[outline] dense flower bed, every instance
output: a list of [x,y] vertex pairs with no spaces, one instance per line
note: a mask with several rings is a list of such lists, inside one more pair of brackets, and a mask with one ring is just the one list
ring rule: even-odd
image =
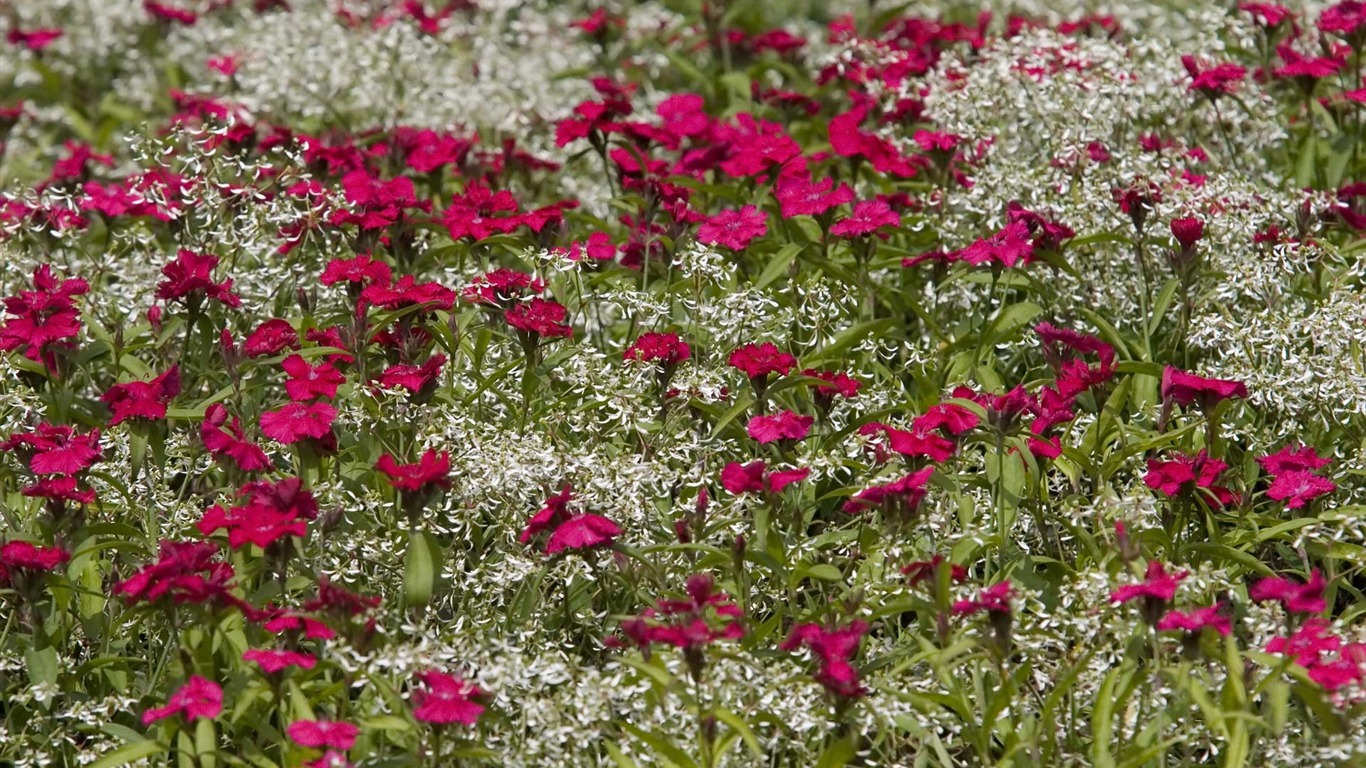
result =
[[749,0],[607,3],[493,0],[17,0],[0,4],[0,369],[0,764],[19,766],[823,766],[1328,766],[1366,763],[1365,287],[1365,3],[885,3]]

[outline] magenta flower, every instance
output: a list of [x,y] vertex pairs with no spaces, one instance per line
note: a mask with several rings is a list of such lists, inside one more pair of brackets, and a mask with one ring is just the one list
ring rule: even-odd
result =
[[550,533],[544,550],[546,554],[553,555],[565,550],[584,550],[611,545],[615,538],[621,534],[621,528],[608,518],[592,513],[573,514],[568,508],[568,503],[572,498],[572,488],[566,484],[560,492],[546,501],[545,506],[531,518],[519,537],[519,543],[528,544],[546,533]]
[[1148,598],[1167,603],[1172,600],[1180,582],[1189,575],[1189,570],[1170,574],[1166,572],[1165,566],[1157,561],[1149,561],[1144,581],[1138,584],[1126,585],[1117,588],[1111,593],[1111,603],[1120,604],[1139,598]]
[[1165,366],[1161,380],[1161,396],[1163,401],[1185,406],[1194,404],[1207,414],[1221,401],[1231,398],[1246,398],[1248,394],[1245,384],[1239,381],[1208,378],[1185,372],[1170,366]]
[[1257,459],[1258,464],[1269,474],[1275,476],[1287,471],[1311,471],[1319,469],[1330,463],[1329,459],[1320,457],[1312,447],[1304,446],[1298,449],[1292,449],[1290,445],[1286,445],[1278,452]]
[[691,348],[674,333],[647,332],[638,337],[634,343],[623,352],[623,359],[629,361],[656,362],[667,368],[675,366],[691,358]]
[[71,554],[62,547],[37,545],[30,542],[17,540],[6,542],[0,549],[0,584],[10,584],[17,575],[25,575],[51,572],[70,560]]
[[191,677],[183,686],[172,694],[166,706],[147,710],[142,715],[142,721],[145,726],[180,713],[188,721],[193,721],[201,718],[214,719],[222,712],[223,692],[218,684],[197,675]]
[[1324,594],[1327,585],[1318,569],[1313,569],[1307,583],[1301,584],[1283,577],[1271,577],[1263,578],[1251,587],[1248,592],[1250,598],[1257,601],[1277,601],[1282,603],[1288,611],[1295,613],[1318,614],[1328,609]]
[[781,215],[785,219],[800,215],[817,216],[839,205],[851,202],[855,195],[849,184],[843,183],[833,189],[834,180],[828,177],[814,183],[808,176],[806,178],[796,177],[784,177],[779,180],[775,188],[775,193],[780,205]]
[[737,495],[750,492],[763,493],[781,493],[787,486],[805,479],[811,471],[805,468],[770,472],[766,471],[766,464],[761,460],[756,460],[743,465],[737,462],[730,462],[723,469],[721,475],[722,486],[729,492]]
[[415,689],[412,695],[415,720],[435,725],[457,723],[473,726],[486,708],[476,700],[486,694],[479,687],[452,675],[428,669],[417,676],[423,687]]
[[345,382],[345,378],[329,361],[323,361],[315,366],[309,364],[301,355],[295,354],[284,359],[281,364],[282,369],[291,377],[285,382],[286,393],[292,401],[302,402],[319,398],[334,398],[339,386]]
[[206,409],[205,416],[200,426],[200,436],[207,450],[217,459],[221,461],[229,459],[243,472],[253,472],[266,471],[272,468],[272,463],[260,447],[246,440],[238,418],[233,415],[230,425],[228,410],[220,403],[213,403]]
[[509,325],[529,335],[548,338],[562,337],[569,338],[572,334],[572,328],[564,322],[567,314],[567,309],[557,302],[533,297],[529,302],[518,303],[506,311],[505,318]]
[[271,356],[279,353],[286,349],[298,348],[298,335],[292,324],[287,320],[276,318],[264,322],[248,335],[243,345],[246,356],[252,358]]
[[750,204],[738,210],[726,210],[707,219],[699,226],[697,237],[698,241],[705,244],[720,245],[736,250],[744,250],[754,239],[767,234],[766,215]]
[[869,509],[878,508],[883,509],[891,518],[905,520],[913,516],[921,503],[927,491],[927,484],[933,472],[933,467],[926,467],[918,471],[906,475],[897,480],[884,484],[871,486],[860,491],[844,503],[842,510],[849,514],[855,514]]
[[212,299],[229,307],[235,308],[241,306],[241,298],[231,291],[232,279],[216,282],[212,280],[212,272],[220,260],[216,255],[200,254],[182,248],[174,260],[163,267],[162,272],[165,279],[157,286],[156,297],[168,301],[180,301],[190,306],[197,306],[205,298]]
[[804,647],[809,649],[818,663],[818,669],[814,677],[838,702],[837,707],[846,707],[854,701],[867,694],[868,690],[860,684],[860,674],[851,661],[857,654],[861,640],[868,630],[868,624],[860,620],[855,620],[847,625],[828,628],[816,623],[801,624],[794,626],[785,640],[777,646],[779,650],[791,652]]
[[894,228],[900,226],[900,216],[883,200],[869,200],[856,203],[850,216],[840,219],[829,229],[832,235],[849,238],[869,235],[884,227]]
[[1012,610],[1010,601],[1012,596],[1012,587],[1008,581],[1003,581],[982,590],[977,598],[960,600],[953,604],[952,609],[955,614],[966,615],[971,615],[981,612],[996,614],[1010,615]]
[[313,669],[317,662],[317,658],[312,655],[289,650],[275,649],[250,649],[243,654],[243,660],[249,662],[257,664],[265,674],[276,674],[291,667],[298,667],[305,670]]
[[757,379],[761,380],[772,374],[787,375],[796,364],[796,358],[789,354],[781,351],[771,342],[760,344],[751,344],[742,346],[732,351],[728,359],[729,365],[742,371],[753,381]]
[[1220,636],[1228,636],[1231,631],[1231,621],[1221,604],[1193,609],[1187,612],[1172,609],[1160,619],[1156,627],[1159,631],[1183,631],[1190,635],[1197,635],[1205,628],[1214,629]]
[[331,433],[333,423],[338,413],[335,407],[324,402],[303,403],[291,402],[275,410],[263,413],[260,419],[260,426],[263,434],[284,444],[292,444],[305,439],[322,440]]
[[182,390],[178,365],[173,365],[167,371],[148,381],[137,381],[112,385],[100,399],[113,411],[108,426],[114,426],[128,419],[155,421],[166,418],[167,405]]
[[439,453],[429,448],[415,464],[401,464],[390,454],[383,454],[375,466],[384,474],[394,488],[404,491],[415,492],[433,490],[439,488],[450,489],[450,453],[443,451]]
[[72,348],[81,328],[79,309],[75,306],[74,297],[88,293],[89,285],[84,279],[70,278],[57,282],[50,265],[43,264],[35,269],[33,279],[35,291],[20,291],[18,295],[4,299],[6,311],[11,316],[0,329],[0,350],[13,351],[23,346],[25,357],[36,362],[41,361],[52,375],[56,373],[56,350]]
[[811,416],[801,416],[787,409],[774,415],[753,416],[747,424],[747,434],[762,445],[781,440],[801,440],[808,436],[815,418]]
[[302,746],[314,748],[329,748],[348,751],[354,745],[359,729],[355,724],[339,721],[317,720],[301,720],[291,723],[287,730],[289,737],[296,743]]
[[1286,501],[1287,509],[1299,509],[1314,499],[1335,491],[1337,486],[1330,480],[1304,470],[1284,471],[1275,477],[1267,493],[1268,497],[1280,501]]

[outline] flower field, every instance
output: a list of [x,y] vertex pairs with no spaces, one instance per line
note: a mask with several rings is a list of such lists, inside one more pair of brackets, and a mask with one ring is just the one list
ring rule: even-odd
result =
[[233,768],[507,766],[1119,767],[1366,766],[1366,3],[797,0],[0,0],[0,766]]

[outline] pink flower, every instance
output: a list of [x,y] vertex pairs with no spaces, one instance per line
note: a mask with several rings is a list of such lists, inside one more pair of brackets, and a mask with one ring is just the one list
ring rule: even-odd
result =
[[810,650],[819,664],[815,679],[833,695],[843,699],[858,699],[869,692],[859,682],[859,673],[852,663],[853,658],[857,655],[861,639],[868,631],[868,623],[856,619],[847,625],[827,628],[817,623],[801,624],[794,626],[787,637],[777,648],[782,651],[792,652],[804,647]]
[[114,426],[128,419],[153,421],[165,419],[167,404],[182,390],[178,365],[173,365],[167,371],[149,381],[136,381],[113,385],[100,398],[113,412],[108,426]]
[[270,460],[258,446],[246,440],[238,418],[233,416],[230,425],[225,429],[229,416],[227,409],[220,403],[212,403],[206,410],[204,419],[200,426],[200,435],[206,449],[218,460],[231,459],[242,472],[266,471],[272,468]]
[[1156,624],[1166,607],[1174,597],[1180,582],[1190,575],[1188,570],[1169,574],[1162,563],[1155,561],[1149,561],[1144,581],[1138,584],[1125,585],[1117,588],[1111,594],[1110,601],[1115,604],[1122,604],[1137,599],[1143,600],[1139,610],[1148,624]]
[[767,233],[766,215],[750,204],[738,210],[726,210],[707,219],[699,226],[697,237],[698,241],[705,244],[720,245],[736,250],[741,250],[747,247],[754,239]]
[[1188,613],[1172,609],[1160,619],[1156,627],[1159,631],[1183,631],[1189,634],[1197,634],[1205,628],[1214,629],[1220,636],[1228,636],[1231,632],[1231,621],[1222,604],[1194,609]]
[[674,333],[647,332],[638,337],[634,343],[623,352],[623,359],[629,361],[656,362],[667,369],[691,358],[691,348]]
[[0,445],[0,451],[18,451],[29,456],[29,469],[37,475],[74,475],[84,471],[98,462],[102,454],[99,429],[84,433],[79,433],[69,426],[44,423],[38,423],[33,432],[14,434]]
[[404,491],[417,492],[432,490],[439,488],[450,489],[450,453],[443,451],[438,454],[434,449],[428,449],[416,463],[408,464],[400,464],[392,455],[387,453],[381,456],[375,467],[386,476],[393,488]]
[[266,321],[256,328],[246,339],[243,346],[246,355],[251,358],[271,356],[279,353],[288,348],[298,348],[298,333],[289,321],[277,318]]
[[1278,577],[1263,578],[1250,588],[1248,592],[1250,598],[1257,601],[1279,601],[1292,613],[1322,613],[1327,607],[1324,592],[1327,585],[1318,569],[1313,569],[1307,583],[1299,584],[1289,579]]
[[810,469],[804,468],[771,472],[767,472],[765,462],[757,460],[743,465],[737,462],[730,462],[723,469],[721,475],[722,486],[729,492],[736,495],[752,492],[765,493],[781,493],[787,486],[804,480],[810,473]]
[[728,361],[729,365],[742,371],[752,380],[764,378],[771,374],[787,375],[796,364],[796,359],[791,355],[780,351],[771,341],[759,345],[751,344],[739,347],[730,354]]
[[764,445],[780,440],[802,440],[808,435],[815,418],[811,416],[801,416],[787,409],[774,415],[753,416],[747,424],[747,435]]
[[257,664],[266,674],[276,674],[290,667],[298,667],[305,670],[313,669],[317,662],[316,656],[294,651],[277,649],[250,649],[243,654],[243,660]]
[[142,715],[142,721],[144,726],[181,713],[187,721],[193,721],[201,718],[214,719],[222,712],[223,692],[218,684],[197,675],[191,677],[183,686],[172,694],[166,706],[147,710]]
[[568,503],[572,498],[572,488],[566,484],[560,492],[546,501],[545,506],[531,518],[519,537],[519,543],[528,544],[550,531],[545,548],[546,554],[553,555],[565,550],[583,550],[611,545],[615,538],[621,534],[621,529],[612,521],[602,516],[591,513],[574,514],[568,510]]
[[481,689],[452,675],[428,669],[417,676],[423,687],[414,690],[412,696],[414,718],[421,722],[437,725],[456,723],[473,726],[486,708],[476,700],[486,694]]
[[11,316],[0,329],[0,350],[13,351],[23,346],[25,358],[43,362],[50,374],[56,374],[56,350],[73,348],[81,328],[80,314],[73,297],[88,293],[89,285],[84,279],[69,278],[59,282],[53,274],[50,265],[42,264],[35,269],[33,277],[34,290],[25,290],[4,300],[6,311]]
[[1165,366],[1161,380],[1161,396],[1164,402],[1171,402],[1184,406],[1194,404],[1203,411],[1207,413],[1221,401],[1231,398],[1245,398],[1249,395],[1245,384],[1239,381],[1208,378],[1185,372],[1170,366]]
[[359,729],[355,724],[339,721],[317,720],[302,720],[291,723],[287,730],[289,737],[296,743],[306,747],[319,748],[331,748],[341,750],[348,750],[354,745]]
[[229,307],[235,308],[241,306],[241,299],[231,291],[232,279],[227,279],[218,284],[212,280],[212,272],[219,262],[219,258],[213,255],[196,253],[182,248],[176,258],[161,269],[165,279],[157,286],[156,297],[168,301],[180,301],[193,307],[206,298],[212,299]]
[[36,545],[30,542],[17,540],[6,542],[0,549],[0,583],[8,583],[12,581],[17,572],[31,574],[51,572],[70,560],[71,554],[60,546],[48,546]]
[[884,227],[900,227],[900,216],[892,210],[888,204],[880,199],[856,203],[850,216],[839,220],[829,229],[832,235],[851,238],[869,235]]
[[975,266],[986,264],[1008,268],[1030,263],[1034,258],[1034,246],[1028,225],[1023,221],[1016,220],[1009,223],[1001,230],[994,234],[976,241],[954,254],[954,258]]
[[1306,505],[1309,501],[1335,491],[1337,486],[1330,480],[1305,470],[1293,470],[1284,472],[1276,476],[1267,492],[1268,498],[1287,502],[1286,507],[1290,509],[1297,509]]
[[292,444],[305,439],[323,440],[332,433],[332,424],[338,413],[336,408],[329,404],[321,402],[305,403],[291,402],[273,411],[267,411],[260,417],[260,426],[263,434],[284,444]]
[[1182,55],[1181,63],[1193,80],[1187,90],[1201,93],[1211,99],[1233,92],[1246,75],[1246,68],[1232,63],[1222,63],[1207,68],[1190,55]]
[[281,363],[281,367],[290,377],[285,383],[286,392],[292,401],[302,402],[319,398],[335,398],[338,387],[347,380],[329,361],[323,361],[315,366],[309,364],[300,354],[292,354]]
[[806,178],[792,177],[783,177],[777,183],[775,193],[780,205],[781,214],[784,219],[800,215],[818,216],[835,207],[853,201],[854,193],[847,183],[842,183],[832,190],[835,181],[828,177],[814,183],[808,176]]
[[505,317],[509,325],[530,335],[548,338],[562,337],[569,338],[572,334],[572,328],[564,322],[567,312],[564,306],[556,302],[533,297],[529,302],[518,303],[506,312]]
[[854,514],[870,509],[881,508],[894,518],[904,519],[914,515],[927,491],[927,484],[933,472],[933,467],[926,467],[892,482],[872,486],[860,491],[844,503],[842,508],[845,513]]
[[953,604],[952,609],[955,614],[966,615],[972,615],[979,612],[985,612],[992,614],[1010,615],[1012,591],[1011,584],[1007,581],[1003,581],[982,590],[977,598],[960,600]]
[[1292,449],[1290,445],[1286,445],[1278,452],[1257,459],[1258,464],[1269,474],[1276,476],[1288,471],[1310,471],[1319,469],[1330,463],[1329,459],[1320,457],[1312,447],[1304,446],[1298,449]]

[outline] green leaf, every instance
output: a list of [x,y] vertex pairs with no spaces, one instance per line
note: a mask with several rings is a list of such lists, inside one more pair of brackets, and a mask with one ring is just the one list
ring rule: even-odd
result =
[[29,648],[24,652],[25,665],[28,673],[30,684],[43,684],[52,685],[56,684],[59,673],[58,655],[55,648],[50,645],[41,649]]
[[125,745],[105,755],[88,766],[88,768],[118,768],[158,754],[164,754],[168,751],[168,747],[158,742],[149,740]]
[[725,709],[716,709],[711,712],[718,720],[724,723],[740,736],[751,753],[755,758],[760,758],[764,755],[756,735],[747,723],[737,714]]
[[816,564],[809,567],[798,569],[796,574],[799,578],[804,575],[816,579],[826,581],[838,581],[842,580],[843,576],[840,570],[833,565],[827,564]]
[[1311,130],[1306,136],[1299,153],[1296,169],[1296,186],[1303,188],[1312,186],[1317,165],[1317,147],[1315,135]]
[[410,607],[425,606],[431,601],[436,580],[437,564],[442,556],[440,544],[431,534],[415,530],[410,532],[408,550],[405,556],[404,591],[406,605]]
[[828,745],[818,760],[815,768],[844,768],[857,754],[854,746],[845,739],[839,739]]

